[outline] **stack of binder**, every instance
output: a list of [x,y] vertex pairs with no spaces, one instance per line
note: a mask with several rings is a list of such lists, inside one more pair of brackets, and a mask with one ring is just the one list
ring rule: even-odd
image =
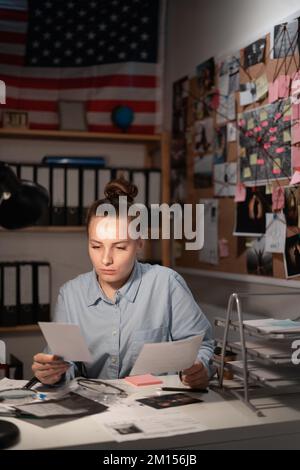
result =
[[49,192],[50,198],[50,206],[37,223],[37,225],[67,226],[73,226],[84,225],[88,208],[95,200],[103,198],[105,185],[111,180],[121,175],[138,186],[139,193],[135,202],[144,204],[148,207],[152,204],[159,204],[161,201],[161,169],[115,168],[102,168],[98,166],[87,166],[89,167],[71,165],[55,164],[48,165],[44,164],[22,163],[12,163],[10,165],[19,178],[33,181],[43,186]]
[[46,262],[32,261],[34,262],[25,261],[23,262],[0,262],[0,326],[13,326],[31,324],[37,323],[39,321],[49,321],[50,317],[51,279],[50,264]]

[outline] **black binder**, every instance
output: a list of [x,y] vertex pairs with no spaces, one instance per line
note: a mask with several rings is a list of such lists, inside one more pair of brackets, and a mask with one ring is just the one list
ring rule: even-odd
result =
[[32,263],[26,262],[20,262],[17,267],[18,271],[18,300],[17,304],[18,306],[17,310],[18,314],[17,321],[19,325],[33,324],[35,322],[34,305],[34,284],[33,267]]

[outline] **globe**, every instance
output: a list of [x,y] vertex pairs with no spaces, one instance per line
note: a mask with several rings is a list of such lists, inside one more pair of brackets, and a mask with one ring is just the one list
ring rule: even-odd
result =
[[111,118],[113,123],[114,124],[123,131],[125,132],[128,130],[132,123],[134,119],[134,111],[128,106],[122,105],[118,105],[120,106],[117,106],[113,109]]

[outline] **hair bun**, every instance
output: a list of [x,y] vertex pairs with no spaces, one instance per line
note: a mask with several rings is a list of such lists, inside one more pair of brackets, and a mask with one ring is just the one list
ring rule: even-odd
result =
[[129,202],[133,202],[135,197],[138,193],[138,189],[136,185],[126,180],[126,179],[122,177],[117,179],[113,180],[106,184],[104,191],[105,197],[110,200],[118,198],[120,196],[127,196]]

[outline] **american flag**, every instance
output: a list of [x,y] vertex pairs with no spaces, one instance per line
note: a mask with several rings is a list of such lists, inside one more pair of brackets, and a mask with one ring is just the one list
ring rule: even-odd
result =
[[117,105],[127,105],[134,110],[134,121],[128,132],[151,134],[160,131],[161,117],[160,113],[163,46],[163,0],[0,0],[0,79],[5,82],[7,89],[6,105],[0,107],[0,114],[4,109],[24,110],[28,112],[30,129],[59,130],[59,101],[84,101],[87,115],[88,130],[103,132],[119,132],[111,120],[111,112]]

